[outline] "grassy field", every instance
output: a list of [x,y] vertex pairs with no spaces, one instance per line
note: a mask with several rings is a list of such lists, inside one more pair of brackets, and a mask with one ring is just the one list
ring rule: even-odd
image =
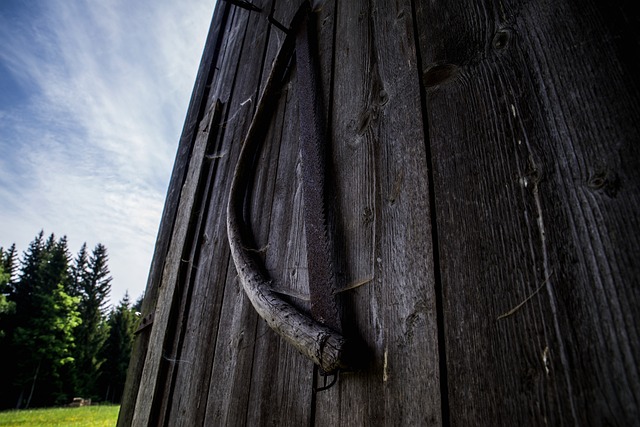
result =
[[104,406],[88,406],[77,408],[58,408],[8,411],[0,412],[0,426],[35,426],[58,427],[112,427],[116,425],[119,407],[115,405]]

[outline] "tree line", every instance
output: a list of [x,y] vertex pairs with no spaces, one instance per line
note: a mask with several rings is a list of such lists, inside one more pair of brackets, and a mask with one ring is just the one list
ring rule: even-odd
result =
[[137,326],[141,298],[134,305],[127,294],[115,307],[108,306],[112,280],[108,266],[107,247],[98,243],[91,252],[84,243],[74,259],[70,255],[66,237],[57,238],[53,233],[46,239],[42,230],[19,258],[14,244],[6,250],[0,247],[0,379],[0,408],[22,408],[61,405],[69,402],[75,397],[90,398],[95,401],[119,403],[124,385],[135,330]]

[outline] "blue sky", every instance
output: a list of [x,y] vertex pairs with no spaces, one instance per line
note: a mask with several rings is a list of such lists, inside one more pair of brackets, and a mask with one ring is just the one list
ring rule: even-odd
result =
[[99,242],[108,247],[113,280],[111,302],[116,303],[127,291],[136,299],[144,290],[176,149],[216,0],[0,0],[0,245],[5,248],[15,242],[21,254],[42,228],[46,234],[67,235],[71,252],[74,257],[85,240],[91,249]]

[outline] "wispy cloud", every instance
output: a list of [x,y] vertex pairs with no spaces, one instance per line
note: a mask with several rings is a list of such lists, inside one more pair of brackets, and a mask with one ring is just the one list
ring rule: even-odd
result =
[[0,6],[0,60],[23,93],[29,95],[18,103],[2,106],[0,113],[0,246],[16,242],[22,250],[40,229],[69,236],[71,251],[77,251],[82,242],[106,244],[110,251],[114,299],[119,299],[127,288],[134,296],[140,294],[144,288],[174,155],[214,5],[212,1],[190,0],[92,1],[88,0],[42,1],[10,10],[6,3]]

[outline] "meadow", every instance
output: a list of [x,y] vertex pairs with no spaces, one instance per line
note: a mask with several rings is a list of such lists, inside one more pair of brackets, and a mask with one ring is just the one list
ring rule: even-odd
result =
[[0,413],[0,426],[19,426],[24,427],[28,426],[67,427],[112,427],[116,425],[117,418],[119,409],[119,405],[98,405],[96,406],[87,406],[75,408],[57,408],[37,409],[4,411]]

